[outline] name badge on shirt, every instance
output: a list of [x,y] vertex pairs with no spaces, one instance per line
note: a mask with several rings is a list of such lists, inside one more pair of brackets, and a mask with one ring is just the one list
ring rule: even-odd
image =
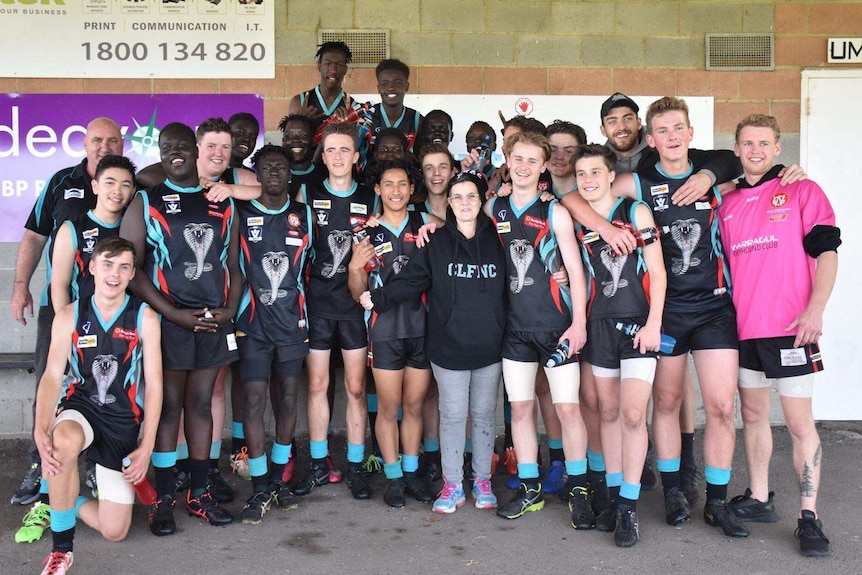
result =
[[93,348],[97,347],[97,335],[87,335],[85,336],[81,336],[78,338],[77,347],[80,348]]
[[496,225],[497,232],[500,233],[509,233],[511,230],[511,223],[509,222],[498,222]]
[[804,348],[795,348],[791,349],[780,349],[780,361],[782,367],[803,366],[807,364],[807,355]]
[[350,202],[350,213],[353,213],[367,215],[368,210],[366,205],[358,203],[354,203]]

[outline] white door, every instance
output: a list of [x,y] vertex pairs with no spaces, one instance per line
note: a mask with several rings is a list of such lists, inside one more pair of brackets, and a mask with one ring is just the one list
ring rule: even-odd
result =
[[832,203],[842,235],[843,244],[839,249],[839,269],[837,282],[824,317],[824,334],[821,340],[825,371],[817,376],[814,397],[814,416],[820,420],[862,420],[862,289],[862,187],[862,113],[859,106],[862,101],[862,69],[828,69],[802,71],[802,105],[800,159],[810,177],[823,188]]

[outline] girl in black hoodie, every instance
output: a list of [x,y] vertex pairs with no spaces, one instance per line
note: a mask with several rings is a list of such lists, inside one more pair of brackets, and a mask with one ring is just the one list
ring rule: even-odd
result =
[[497,503],[490,484],[496,405],[501,374],[500,353],[505,321],[505,254],[491,221],[481,210],[487,183],[473,173],[467,172],[453,179],[448,189],[449,207],[446,215],[447,225],[441,228],[426,247],[415,254],[404,271],[383,287],[362,294],[360,301],[365,308],[384,312],[401,302],[420,297],[426,291],[429,311],[426,341],[427,349],[439,390],[441,458],[445,485],[433,508],[436,512],[451,513],[466,502],[463,486],[463,453],[468,406],[470,410],[473,451],[473,497],[479,509],[494,509]]

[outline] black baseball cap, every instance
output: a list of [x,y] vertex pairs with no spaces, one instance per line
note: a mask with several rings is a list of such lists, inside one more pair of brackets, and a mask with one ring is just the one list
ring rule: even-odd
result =
[[639,107],[634,101],[627,96],[619,92],[617,92],[604,101],[601,107],[601,121],[608,115],[611,110],[618,107],[627,107],[633,109],[635,113],[639,113]]

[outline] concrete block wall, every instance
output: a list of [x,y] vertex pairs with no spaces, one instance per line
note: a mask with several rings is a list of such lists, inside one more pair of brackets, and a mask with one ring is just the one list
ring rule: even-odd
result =
[[[750,111],[777,115],[783,130],[784,161],[797,161],[799,145],[801,69],[825,66],[828,36],[862,36],[862,0],[830,1],[730,0],[607,1],[593,0],[287,0],[276,3],[276,78],[252,80],[203,79],[199,80],[144,80],[0,78],[0,93],[258,93],[265,97],[265,127],[270,140],[279,141],[275,126],[287,112],[290,96],[315,86],[320,79],[314,60],[318,29],[389,28],[392,55],[411,65],[411,93],[607,95],[617,91],[633,94],[705,95],[715,97],[715,146],[729,148],[737,121]],[[774,32],[776,37],[776,70],[768,72],[713,72],[704,70],[705,32]],[[32,351],[36,321],[24,328],[12,320],[8,310],[17,244],[0,244],[0,352]],[[8,417],[4,402],[33,397],[29,378],[16,373],[0,373],[0,421],[0,434],[19,417]],[[352,68],[344,85],[352,93],[376,93],[373,68]],[[40,267],[31,289],[37,301],[44,271]],[[589,126],[597,117],[569,119]],[[21,414],[29,429],[29,410]]]

